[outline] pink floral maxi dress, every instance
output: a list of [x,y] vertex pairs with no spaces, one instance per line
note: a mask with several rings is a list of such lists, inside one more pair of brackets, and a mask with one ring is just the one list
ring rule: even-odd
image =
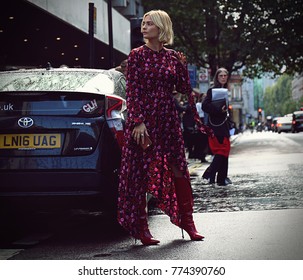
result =
[[[173,95],[174,85],[177,91],[188,95],[188,98],[198,120],[198,116],[192,95],[192,90],[187,69],[178,59],[175,51],[164,48],[158,52],[152,50],[144,45],[131,51],[128,58],[128,66],[126,98],[128,113],[125,130],[125,143],[122,149],[122,154],[118,203],[118,222],[134,237],[139,238],[139,209],[144,206],[147,192],[153,195],[159,208],[170,217],[171,222],[179,226],[179,216],[178,207],[174,184],[174,176],[169,167],[169,163],[177,167],[183,174],[185,178],[190,179],[187,167],[184,145],[180,121],[176,108]],[[144,122],[153,144],[144,151],[135,141],[131,135],[134,125]],[[200,125],[200,130],[206,133],[207,128]]]

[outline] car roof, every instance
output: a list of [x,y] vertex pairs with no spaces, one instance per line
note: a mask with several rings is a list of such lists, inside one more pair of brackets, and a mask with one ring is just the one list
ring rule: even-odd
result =
[[299,115],[303,115],[303,111],[297,111],[293,112],[293,114]]
[[281,117],[277,120],[279,123],[284,122],[282,123],[287,122],[292,122],[292,117],[290,116],[283,116],[285,117]]
[[118,95],[125,98],[125,78],[123,74],[113,69],[108,70],[100,69],[68,68],[53,68],[49,69],[26,69],[0,72],[0,91],[59,91],[74,91],[100,93],[110,95]]
[[292,117],[293,113],[287,113],[289,114],[284,115],[284,117]]

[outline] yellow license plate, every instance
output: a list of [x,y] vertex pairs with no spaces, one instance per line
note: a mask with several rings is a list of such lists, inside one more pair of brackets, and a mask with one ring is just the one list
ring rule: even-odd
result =
[[61,134],[0,134],[0,149],[45,149],[60,148],[61,146]]

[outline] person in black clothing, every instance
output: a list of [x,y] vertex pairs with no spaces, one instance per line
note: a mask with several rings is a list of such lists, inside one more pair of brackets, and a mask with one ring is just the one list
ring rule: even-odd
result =
[[187,149],[189,154],[188,158],[193,158],[193,154],[195,142],[195,136],[197,132],[195,118],[194,120],[194,115],[188,103],[182,104],[181,103],[179,99],[179,93],[175,92],[174,91],[174,95],[176,108],[178,112],[182,126],[184,141],[185,146]]
[[181,105],[181,100],[180,96],[181,94],[176,91],[173,92],[174,96],[174,99],[176,107],[180,120],[180,122],[182,122],[183,114],[185,113],[186,109],[186,108],[182,103]]
[[224,186],[232,183],[228,177],[228,160],[230,149],[230,140],[228,107],[227,104],[219,108],[215,107],[212,103],[212,89],[215,88],[227,88],[228,82],[228,71],[224,68],[219,68],[215,74],[213,87],[207,90],[207,94],[202,104],[202,109],[209,114],[209,127],[213,129],[215,137],[208,137],[209,146],[214,156],[212,162],[208,168],[207,168],[202,176],[202,184],[210,184],[214,185],[216,180],[218,185]]
[[186,103],[184,104],[185,108],[185,112],[182,117],[183,130],[183,134],[185,146],[187,148],[188,152],[188,158],[193,160],[194,156],[194,149],[197,131],[196,126],[196,124],[193,113],[190,106]]

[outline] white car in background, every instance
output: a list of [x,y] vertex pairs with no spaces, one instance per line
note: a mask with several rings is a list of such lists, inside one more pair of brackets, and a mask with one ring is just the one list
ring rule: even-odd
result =
[[278,119],[277,122],[277,131],[280,135],[281,132],[290,132],[292,128],[292,114],[288,115],[285,115],[285,116]]

